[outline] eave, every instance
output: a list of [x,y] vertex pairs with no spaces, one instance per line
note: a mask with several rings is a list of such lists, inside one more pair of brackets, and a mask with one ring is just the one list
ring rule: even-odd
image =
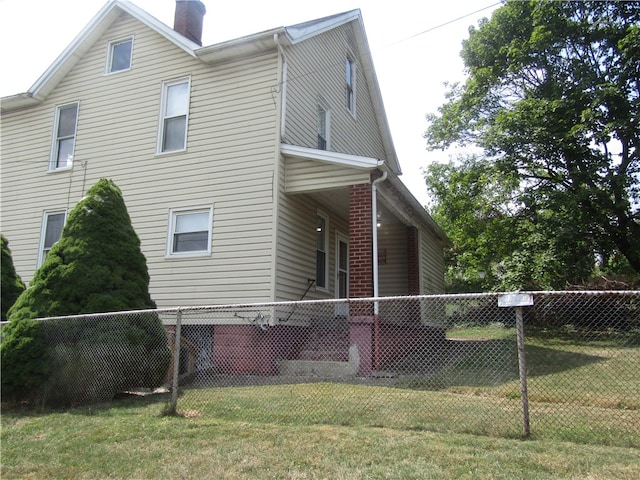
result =
[[286,144],[281,144],[280,149],[282,155],[286,157],[307,160],[315,161],[354,168],[372,170],[383,166],[385,161],[369,157],[353,155],[338,152],[334,152],[309,148]]

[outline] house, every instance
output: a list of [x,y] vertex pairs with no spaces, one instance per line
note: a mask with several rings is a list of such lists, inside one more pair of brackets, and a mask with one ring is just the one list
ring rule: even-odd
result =
[[[173,30],[129,1],[110,0],[27,92],[2,98],[2,231],[10,242],[16,270],[27,283],[61,233],[66,214],[100,177],[112,178],[121,189],[149,267],[151,296],[160,307],[289,301],[294,300],[443,293],[445,235],[399,179],[401,169],[395,153],[359,9],[208,46],[200,46],[206,8],[199,0],[177,0]],[[341,312],[366,320],[373,312]]]

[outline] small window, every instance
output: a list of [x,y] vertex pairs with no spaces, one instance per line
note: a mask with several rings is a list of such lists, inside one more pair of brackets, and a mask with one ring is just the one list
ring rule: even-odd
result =
[[328,221],[326,217],[320,214],[318,214],[316,218],[316,287],[320,289],[327,289],[328,253],[328,244],[327,240],[328,230]]
[[75,103],[57,107],[56,111],[53,142],[49,168],[50,171],[69,168],[72,166],[75,144],[76,131],[77,127],[78,103]]
[[329,147],[328,143],[329,143],[328,131],[329,113],[322,105],[318,105],[317,114],[317,148],[321,150],[327,150]]
[[186,143],[188,116],[190,83],[188,79],[175,82],[167,82],[163,83],[160,127],[158,152],[168,152],[186,150]]
[[127,39],[109,43],[107,59],[107,73],[114,73],[131,69],[133,42],[133,37]]
[[209,254],[211,250],[212,207],[201,207],[203,208],[185,209],[172,209],[170,212],[167,251],[167,256],[182,255],[196,255]]
[[63,210],[56,212],[44,212],[41,231],[41,238],[38,259],[38,267],[40,267],[44,262],[53,245],[60,239],[65,222],[66,214]]
[[349,111],[353,114],[355,114],[355,110],[356,102],[355,98],[356,88],[356,67],[355,63],[351,58],[347,57],[346,62],[346,74],[345,78],[346,90],[346,106]]

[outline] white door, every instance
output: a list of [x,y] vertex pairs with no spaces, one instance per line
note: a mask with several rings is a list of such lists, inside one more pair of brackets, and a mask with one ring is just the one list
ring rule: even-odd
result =
[[[336,245],[336,280],[335,284],[336,298],[348,298],[349,292],[348,284],[349,278],[349,253],[348,240],[346,236],[342,234],[337,234]],[[340,315],[344,316],[348,315],[348,305],[346,304],[336,304],[335,314],[336,316]]]

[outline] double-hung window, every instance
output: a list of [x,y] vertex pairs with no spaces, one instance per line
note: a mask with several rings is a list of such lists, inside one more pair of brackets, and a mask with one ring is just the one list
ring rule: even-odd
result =
[[329,111],[322,106],[323,105],[318,105],[317,110],[317,148],[320,150],[325,150],[329,149]]
[[356,106],[356,67],[355,63],[351,58],[347,57],[345,64],[346,70],[345,75],[346,108],[355,116]]
[[200,207],[185,209],[171,209],[169,219],[169,231],[167,243],[167,256],[208,255],[211,251],[211,240],[213,207]]
[[161,153],[185,150],[187,133],[189,101],[190,97],[190,79],[184,79],[177,81],[163,82],[158,145],[158,152]]
[[131,69],[133,45],[133,36],[125,39],[117,41],[109,42],[108,48],[106,72],[109,73],[114,73]]
[[40,247],[38,258],[38,267],[40,267],[44,262],[52,246],[60,239],[64,225],[66,216],[65,211],[53,211],[51,212],[44,212],[42,221]]
[[73,103],[57,107],[55,119],[53,140],[49,165],[49,170],[52,171],[69,168],[72,166],[75,145],[78,111],[78,102]]
[[328,220],[324,215],[318,214],[316,217],[316,288],[327,290],[328,286],[327,282],[328,262]]

